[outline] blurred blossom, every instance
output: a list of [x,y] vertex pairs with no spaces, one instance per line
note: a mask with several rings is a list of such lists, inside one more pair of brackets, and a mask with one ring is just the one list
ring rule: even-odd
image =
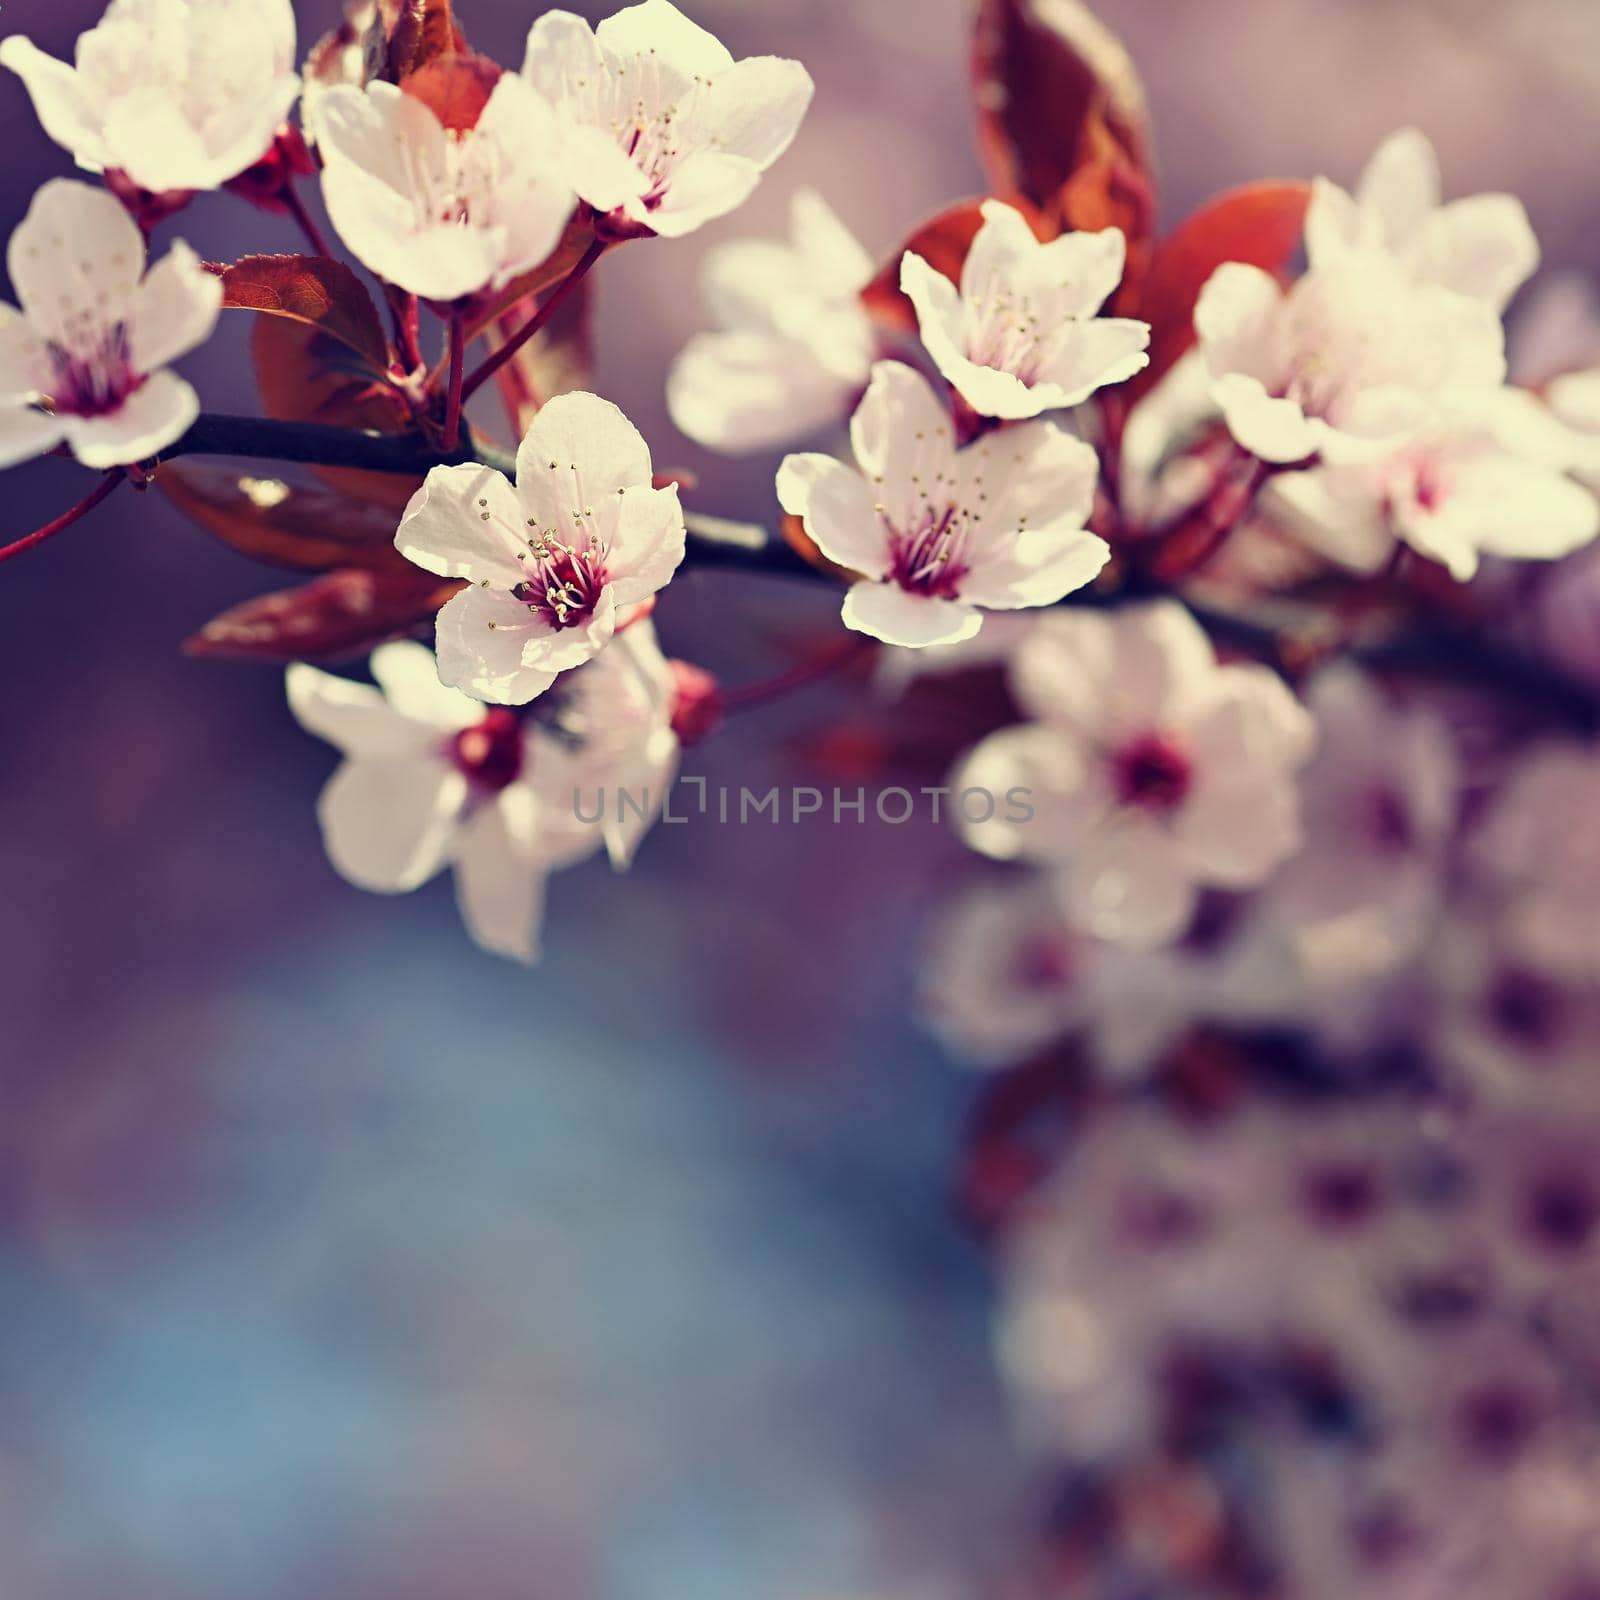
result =
[[291,0],[112,0],[100,22],[78,38],[73,67],[54,60],[18,33],[0,43],[0,62],[23,78],[45,132],[90,171],[123,172],[134,185],[153,192],[215,189],[263,158],[300,90],[295,70],[295,15]]
[[992,734],[960,764],[951,784],[1004,794],[1016,787],[1031,791],[1034,816],[1016,825],[999,817],[966,823],[963,834],[974,848],[993,857],[1032,861],[1057,869],[1067,911],[1087,931],[1137,949],[1156,949],[1180,937],[1194,915],[1201,887],[1244,889],[1261,883],[1300,846],[1297,771],[1312,754],[1314,723],[1279,677],[1260,665],[1219,665],[1209,639],[1179,604],[1162,601],[1103,614],[1078,611],[1041,619],[1014,656],[1010,681],[1021,708],[1035,720]]
[[843,419],[867,385],[878,341],[860,296],[875,271],[869,256],[815,189],[794,194],[789,240],[741,240],[721,245],[707,257],[702,273],[702,296],[718,331],[695,335],[676,358],[668,378],[668,400],[674,424],[690,438],[712,450],[748,453],[794,442]]
[[1513,769],[1474,841],[1476,863],[1505,896],[1506,943],[1536,970],[1567,982],[1600,983],[1600,756],[1587,746],[1551,744],[1529,750]]

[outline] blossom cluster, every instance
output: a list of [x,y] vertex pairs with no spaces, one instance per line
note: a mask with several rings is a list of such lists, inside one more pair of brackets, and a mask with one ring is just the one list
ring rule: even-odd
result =
[[[332,866],[361,889],[404,894],[450,869],[470,935],[497,956],[537,959],[547,878],[600,854],[625,867],[665,809],[682,754],[742,709],[832,674],[906,778],[882,793],[1005,796],[1013,804],[947,808],[971,869],[926,934],[917,1009],[951,1053],[985,1070],[964,1192],[996,1245],[1001,1365],[1063,1509],[1046,1536],[1046,1593],[1227,1597],[1386,1594],[1573,1600],[1600,1594],[1594,1308],[1600,1193],[1592,1173],[1600,974],[1600,367],[1519,365],[1505,320],[1541,262],[1529,217],[1507,194],[1447,201],[1432,146],[1414,129],[1387,139],[1357,183],[1247,184],[1160,236],[1141,100],[1077,6],[981,0],[973,57],[988,191],[917,226],[880,260],[817,191],[793,193],[788,237],[720,243],[704,259],[707,318],[662,379],[676,426],[706,450],[769,456],[761,529],[710,515],[594,380],[590,275],[608,253],[682,238],[739,208],[798,136],[814,87],[799,62],[733,54],[668,0],[641,0],[599,23],[531,5],[520,63],[477,55],[447,0],[357,1],[300,66],[290,0],[113,0],[67,65],[15,35],[0,44],[49,135],[92,177],[46,181],[11,238],[0,324],[0,467],[59,451],[103,475],[89,499],[0,558],[61,532],[123,482],[158,489],[223,543],[306,580],[224,612],[190,646],[277,664],[293,717],[341,756],[317,809]],[[734,691],[665,651],[676,574],[698,562],[833,586],[841,627],[797,667]],[[215,189],[294,219],[310,251],[209,263],[179,240],[145,270],[155,230]],[[205,343],[224,312],[248,313],[263,419],[213,417],[171,365]],[[286,478],[192,469],[203,452],[302,464]],[[909,755],[893,736],[919,702],[937,732]],[[299,193],[313,176],[344,261]],[[510,425],[497,441],[484,402],[497,392]],[[1073,1131],[1038,1137],[1041,1102]]]

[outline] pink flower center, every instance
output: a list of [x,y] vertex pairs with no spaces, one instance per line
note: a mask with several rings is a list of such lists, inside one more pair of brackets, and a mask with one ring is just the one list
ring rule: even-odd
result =
[[524,742],[520,719],[507,708],[492,708],[482,721],[460,732],[454,737],[452,753],[455,764],[479,789],[492,792],[503,790],[520,776],[524,759]]
[[1157,813],[1164,813],[1179,807],[1188,796],[1192,782],[1192,765],[1185,749],[1172,737],[1159,733],[1148,733],[1117,749],[1112,758],[1112,779],[1114,791],[1120,803]]
[[908,532],[889,526],[888,531],[891,564],[890,579],[907,592],[924,596],[950,599],[958,596],[960,581],[968,570],[964,557],[967,514],[953,504],[940,509],[929,507],[918,524]]
[[1027,939],[1017,953],[1013,968],[1013,977],[1019,987],[1030,992],[1045,992],[1067,988],[1074,975],[1074,965],[1069,941],[1058,932],[1040,930]]
[[52,369],[51,404],[55,412],[95,418],[116,412],[146,379],[132,369],[126,323],[119,322],[104,333],[87,351],[76,351],[54,342],[47,346]]
[[592,544],[582,550],[561,543],[548,535],[533,547],[538,560],[530,566],[528,578],[512,590],[513,596],[534,611],[555,631],[584,625],[591,617],[607,581],[604,547]]

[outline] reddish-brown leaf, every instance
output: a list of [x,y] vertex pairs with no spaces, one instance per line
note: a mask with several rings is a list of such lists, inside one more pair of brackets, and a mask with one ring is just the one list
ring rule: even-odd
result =
[[[346,344],[317,326],[280,317],[259,317],[252,335],[252,351],[263,408],[267,415],[285,421],[307,421],[391,433],[410,432],[414,421],[405,400],[373,367]],[[403,508],[421,481],[415,477],[342,468],[316,468],[319,478],[348,495],[395,509]]]
[[1130,385],[1130,399],[1149,390],[1194,343],[1193,314],[1201,291],[1216,269],[1227,262],[1244,262],[1278,274],[1288,266],[1299,246],[1311,190],[1305,182],[1261,182],[1226,192],[1194,214],[1156,248],[1145,283],[1138,314],[1152,325],[1151,365]]
[[810,564],[822,571],[848,582],[854,581],[858,575],[849,569],[832,561],[825,556],[806,530],[802,518],[791,514],[785,514],[779,519],[778,530],[784,541]]
[[982,225],[981,200],[973,199],[954,204],[918,227],[862,291],[862,300],[870,314],[897,332],[915,332],[918,318],[910,301],[900,290],[901,263],[906,251],[914,251],[947,277],[958,283],[974,237]]
[[980,150],[994,191],[1007,200],[1026,199],[1047,216],[1059,221],[1063,190],[1086,163],[1099,159],[1094,128],[1097,122],[1130,169],[1150,188],[1150,161],[1147,115],[1142,87],[1123,45],[1080,0],[979,0],[972,58]]
[[393,511],[314,487],[242,475],[235,471],[181,461],[163,464],[155,483],[182,512],[229,547],[261,563],[314,573],[355,565],[381,570],[405,564],[393,544],[396,521]]
[[233,264],[209,267],[223,281],[225,307],[246,309],[304,324],[344,344],[381,377],[390,363],[389,346],[377,308],[364,285],[347,265],[327,258],[293,255],[246,256]]
[[444,54],[436,57],[408,74],[402,81],[403,91],[426,104],[447,131],[461,133],[475,127],[502,73],[502,68],[485,57],[468,54]]
[[366,32],[365,47],[367,77],[398,83],[439,57],[468,51],[467,43],[453,16],[451,0],[376,0],[375,12]]
[[302,660],[338,660],[360,655],[386,640],[404,636],[422,627],[462,585],[408,566],[391,571],[339,569],[296,588],[256,597],[219,615],[184,644],[189,655],[283,662]]

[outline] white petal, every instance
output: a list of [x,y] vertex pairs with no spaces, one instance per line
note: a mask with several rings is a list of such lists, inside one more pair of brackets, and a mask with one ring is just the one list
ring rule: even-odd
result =
[[791,232],[797,254],[802,258],[812,280],[827,299],[844,299],[858,294],[872,280],[876,263],[819,192],[806,187],[796,191],[791,202]]
[[1094,448],[1056,424],[1046,421],[1015,427],[987,437],[962,452],[957,459],[965,487],[965,504],[985,507],[984,524],[998,533],[1016,530],[1065,532],[1081,530],[1090,518],[1099,477],[1099,458]]
[[962,602],[912,594],[891,583],[861,582],[848,589],[841,613],[847,627],[889,644],[912,648],[959,643],[979,633],[983,618],[973,607]]
[[332,674],[301,662],[286,669],[286,690],[291,711],[303,729],[337,746],[345,755],[370,760],[421,759],[433,742],[429,731],[417,727],[387,700],[381,689]]
[[875,506],[872,486],[857,472],[833,458],[815,453],[787,457],[778,471],[777,486],[780,503],[789,514],[802,517],[806,531],[828,559],[870,578],[882,578],[889,569],[888,547]]
[[983,300],[993,292],[996,278],[1003,283],[1009,282],[1037,259],[1043,247],[1022,215],[1014,207],[997,200],[986,200],[981,207],[983,222],[974,238],[964,264],[960,289],[962,300]]
[[88,168],[95,169],[106,166],[106,149],[101,130],[101,116],[82,77],[74,68],[45,54],[22,35],[13,35],[0,42],[0,64],[19,74],[31,98],[34,110],[46,134]]
[[667,388],[668,405],[674,425],[696,443],[721,453],[742,454],[768,450],[814,434],[842,419],[860,385],[840,379],[817,360],[807,346],[787,338],[755,332],[698,334],[685,345],[670,371]]
[[205,270],[197,254],[181,241],[176,241],[166,256],[149,271],[136,293],[130,339],[130,359],[136,371],[150,373],[204,342],[213,332],[223,302],[222,280]]
[[537,854],[537,807],[528,788],[514,783],[472,816],[465,826],[455,857],[455,880],[458,904],[464,921],[474,940],[487,951],[529,964],[538,961],[544,901],[545,869]]
[[525,647],[546,637],[549,632],[529,609],[503,594],[472,587],[451,598],[439,612],[435,627],[439,677],[445,684],[487,702],[515,705],[525,704],[548,689],[558,674],[558,670],[524,665]]
[[397,641],[380,646],[372,655],[369,668],[394,712],[425,728],[453,734],[481,722],[486,712],[482,704],[441,683],[434,653],[414,641]]
[[873,368],[867,391],[851,422],[852,447],[862,474],[881,483],[881,497],[893,511],[908,511],[921,500],[913,479],[949,469],[955,449],[953,427],[944,405],[921,374],[900,362],[878,362]]
[[395,538],[396,548],[408,561],[440,576],[464,578],[509,590],[522,581],[523,571],[517,555],[528,550],[526,515],[517,494],[502,474],[483,465],[468,464],[433,468],[404,511]]
[[1364,221],[1361,210],[1354,198],[1345,190],[1323,178],[1314,179],[1305,221],[1305,240],[1308,263],[1313,271],[1326,267],[1342,253],[1360,245],[1363,240]]
[[1197,881],[1237,890],[1258,886],[1299,849],[1302,840],[1298,796],[1293,782],[1279,775],[1247,773],[1204,774],[1192,795],[1173,819],[1173,835]]
[[44,391],[51,377],[51,364],[45,344],[22,313],[12,306],[0,301],[0,404],[22,404]]
[[1501,311],[1538,268],[1541,251],[1522,202],[1507,194],[1486,194],[1447,205],[1425,221],[1407,255],[1415,271],[1432,282],[1481,300]]
[[144,244],[138,228],[111,193],[75,180],[53,179],[37,190],[24,218],[11,236],[6,265],[21,306],[39,336],[77,345],[83,329],[70,326],[78,314],[92,318],[94,326],[107,329],[127,317],[144,266]]
[[1097,318],[1081,323],[1065,343],[1059,358],[1042,373],[1042,381],[1061,391],[1056,405],[1072,406],[1080,404],[1098,389],[1125,382],[1149,365],[1150,325],[1133,319]]
[[1217,379],[1229,374],[1243,374],[1269,386],[1279,379],[1275,331],[1283,305],[1283,292],[1275,279],[1256,267],[1230,262],[1217,269],[1200,293],[1195,310],[1195,328],[1210,372]]
[[617,406],[593,394],[580,392],[557,396],[542,407],[517,453],[517,493],[527,513],[555,522],[563,511],[581,510],[623,491],[648,487],[653,482],[650,451],[640,432]]
[[630,490],[621,500],[611,538],[607,564],[615,605],[626,605],[645,599],[665,586],[682,563],[686,548],[685,522],[676,487],[671,486],[659,490],[648,488]]
[[1031,419],[1068,404],[1066,393],[1052,384],[1031,386],[1012,373],[979,365],[962,356],[949,356],[942,359],[935,356],[940,371],[979,416],[1015,421]]
[[49,452],[63,439],[65,430],[61,419],[12,402],[2,402],[0,406],[0,469],[8,468]]
[[712,77],[733,67],[733,57],[713,34],[696,24],[668,0],[647,0],[610,15],[595,29],[595,37],[606,57],[626,61],[638,54],[656,54],[666,66],[686,77]]
[[684,158],[671,175],[658,204],[648,208],[633,201],[624,208],[631,218],[647,225],[664,238],[684,237],[710,221],[725,216],[742,205],[759,183],[761,168],[743,157],[711,151],[695,151]]
[[968,364],[965,353],[965,310],[960,292],[952,281],[915,252],[907,251],[901,260],[900,288],[911,300],[918,316],[920,333],[924,344],[942,372],[951,377],[951,366]]
[[1404,128],[1387,138],[1371,159],[1358,185],[1356,199],[1362,210],[1371,214],[1381,225],[1381,237],[1377,242],[1393,247],[1400,246],[1440,204],[1442,183],[1435,151],[1427,137],[1415,128]]
[[553,105],[560,105],[570,84],[583,80],[595,81],[607,68],[589,22],[570,12],[554,9],[538,17],[530,28],[524,50],[523,77]]
[[223,181],[197,127],[190,119],[181,103],[163,85],[142,84],[112,99],[103,112],[103,129],[108,166],[122,169],[135,184],[159,193],[168,190],[215,188]]
[[1096,232],[1070,232],[1040,247],[1028,271],[1031,279],[1066,291],[1056,302],[1058,309],[1073,317],[1085,320],[1093,318],[1120,285],[1126,266],[1126,238],[1120,229],[1114,227]]
[[1015,609],[1052,605],[1095,580],[1111,557],[1110,546],[1097,536],[1083,531],[1058,533],[1039,530],[1012,537],[1002,549],[975,562],[960,584],[962,599],[989,609]]
[[1256,378],[1236,373],[1216,379],[1212,389],[1213,398],[1221,409],[1233,437],[1241,447],[1268,463],[1289,464],[1315,455],[1323,439],[1322,431],[1307,417],[1299,404],[1290,398],[1273,398]]
[[754,57],[738,62],[718,75],[703,92],[696,112],[715,133],[719,150],[744,158],[765,170],[790,147],[811,102],[815,89],[810,75],[799,62],[775,57]]
[[183,436],[198,417],[201,405],[193,388],[168,370],[151,375],[115,412],[90,419],[64,413],[60,419],[67,441],[78,461],[87,467],[105,468],[147,460]]
[[466,777],[441,759],[353,760],[345,763],[323,791],[318,808],[326,851],[339,874],[358,887],[380,893],[404,893],[421,886],[445,865],[469,791]]
[[600,212],[607,213],[628,206],[650,191],[649,177],[621,150],[610,130],[596,127],[571,125],[564,127],[561,152],[567,178],[579,196]]
[[1129,827],[1100,842],[1069,869],[1064,881],[1064,891],[1073,920],[1098,937],[1133,950],[1150,951],[1169,945],[1183,934],[1192,920],[1198,895],[1195,884],[1187,877],[1173,850],[1154,828]]

